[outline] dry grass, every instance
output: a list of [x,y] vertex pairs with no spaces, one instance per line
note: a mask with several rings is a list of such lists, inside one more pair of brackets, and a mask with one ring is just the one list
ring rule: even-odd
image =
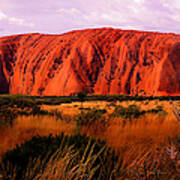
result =
[[[47,105],[43,105],[40,107],[44,110],[49,110],[47,111],[56,110],[63,112],[63,114],[72,115],[72,116],[81,112],[81,110],[79,109],[81,106],[81,102],[74,102],[69,104],[53,105],[55,106]],[[84,102],[83,105],[84,108],[95,108],[102,109],[106,108],[107,105],[111,103],[110,102],[102,101],[87,101],[89,102]]]
[[[104,145],[99,145],[94,142],[94,140],[81,136],[81,141],[84,137],[89,141],[82,141],[86,146],[82,149],[78,147],[76,141],[78,137],[76,135],[74,141],[75,141],[71,146],[68,142],[67,137],[64,136],[63,140],[58,139],[58,144],[61,143],[58,149],[55,150],[51,156],[48,155],[52,153],[52,149],[46,149],[46,155],[42,158],[41,156],[37,157],[30,157],[27,164],[26,163],[22,166],[17,171],[17,166],[15,166],[10,163],[0,164],[2,169],[2,174],[5,179],[9,179],[13,180],[17,179],[32,180],[32,179],[37,180],[42,180],[46,179],[48,180],[53,179],[72,180],[70,179],[77,180],[81,179],[84,180],[88,180],[95,179],[99,180],[104,179],[113,179],[117,176],[120,165],[120,161],[116,160],[115,159],[114,153],[110,150]],[[46,142],[46,146],[47,145],[51,146],[52,144]],[[26,156],[23,157],[29,156],[28,155],[27,151],[25,151]],[[18,150],[14,155],[18,154]],[[71,137],[70,141],[73,142]],[[21,149],[23,153],[23,148],[20,148]],[[63,146],[65,142],[66,146]]]
[[117,122],[111,122],[111,124],[107,130],[104,134],[103,137],[105,137],[108,144],[112,145],[116,150],[117,150],[121,152],[119,153],[128,158],[125,159],[126,163],[132,162],[138,155],[145,151],[153,151],[160,147],[165,147],[169,145],[168,137],[175,138],[179,133],[180,135],[180,123],[178,127],[177,122],[178,121],[167,119],[169,118],[162,119],[160,117],[149,115],[150,116],[145,116],[138,120],[136,124],[127,123],[125,127],[124,128],[121,122],[118,123],[118,120],[113,120]]
[[[174,137],[180,133],[180,126],[177,124],[180,124],[176,119],[171,110],[171,107],[168,102],[161,102],[157,101],[150,101],[146,105],[146,101],[138,102],[132,101],[118,102],[114,105],[121,105],[126,107],[133,104],[140,106],[142,110],[146,110],[154,108],[158,105],[162,105],[164,109],[168,112],[168,116],[161,116],[154,114],[147,114],[139,118],[136,123],[127,123],[125,127],[122,123],[122,118],[117,118],[111,119],[109,126],[103,133],[100,129],[105,129],[100,124],[96,124],[93,129],[93,127],[82,127],[81,131],[82,133],[86,132],[87,135],[95,135],[107,141],[109,145],[112,145],[115,149],[120,150],[136,148],[136,152],[139,147],[141,149],[145,147],[149,148],[149,146],[154,147],[158,146],[161,144],[165,145],[168,141],[168,137]],[[30,117],[23,116],[19,116],[16,121],[13,127],[10,127],[6,129],[0,130],[0,154],[12,148],[17,144],[21,143],[35,135],[48,135],[51,133],[55,135],[61,132],[65,132],[67,134],[72,134],[76,128],[75,122],[68,123],[58,120],[57,122],[55,117],[49,116],[28,116]],[[64,113],[72,116],[80,112],[79,108],[81,105],[80,101],[75,103],[67,104],[63,104],[56,106],[48,106],[43,105],[42,108],[49,111],[56,109]],[[84,102],[83,105],[86,108],[106,108],[109,113],[113,111],[114,107],[107,108],[107,106],[111,103],[98,101],[96,102]],[[180,102],[176,102],[177,105]]]
[[[168,113],[167,115],[153,114],[149,113],[144,115],[140,117],[135,121],[131,122],[127,122],[125,126],[122,122],[122,118],[113,118],[109,121],[109,125],[105,130],[100,124],[96,124],[92,127],[82,126],[80,132],[85,133],[89,136],[93,136],[101,139],[105,139],[108,145],[113,147],[117,151],[119,151],[124,160],[124,167],[131,166],[134,161],[135,160],[144,153],[151,152],[155,152],[157,148],[163,149],[169,145],[168,137],[174,138],[180,134],[180,124],[177,120],[172,112],[171,106],[168,101],[161,102],[157,100],[155,101],[145,101],[139,102],[131,101],[121,102],[115,103],[115,105],[121,105],[126,107],[133,104],[140,106],[142,110],[149,110],[159,105]],[[8,150],[13,148],[16,144],[20,144],[26,140],[29,140],[32,136],[37,135],[48,135],[51,133],[54,135],[64,132],[67,134],[72,134],[76,130],[76,126],[75,122],[68,123],[61,121],[56,121],[55,117],[46,116],[26,117],[23,116],[18,118],[15,124],[12,128],[5,129],[0,131],[0,155]],[[58,106],[42,106],[42,108],[49,111],[55,109],[69,115],[73,116],[80,112],[79,107],[81,106],[80,103],[73,103],[71,104],[62,104]],[[86,108],[106,108],[110,114],[113,111],[114,107],[112,106],[108,109],[109,102],[86,102],[82,104]],[[174,104],[180,105],[179,100]]]
[[[100,124],[96,124],[94,129],[87,127],[82,127],[82,132],[87,134],[89,136],[93,135],[101,139],[105,139],[109,146],[112,146],[115,150],[119,151],[121,156],[124,157],[124,164],[127,165],[131,164],[137,157],[144,152],[150,152],[156,151],[157,148],[166,148],[169,144],[169,137],[173,139],[180,134],[180,122],[178,122],[171,110],[171,105],[167,102],[151,101],[147,106],[143,103],[139,102],[128,102],[118,103],[118,105],[128,106],[132,104],[138,105],[144,110],[148,110],[153,108],[159,105],[163,106],[164,110],[169,114],[164,115],[162,114],[155,114],[149,113],[142,116],[132,122],[127,121],[126,125],[122,124],[123,119],[120,117],[111,119],[109,122],[110,123],[107,129],[103,132],[97,131],[102,129]],[[178,102],[175,103],[178,104]]]
[[5,129],[1,129],[0,132],[0,156],[5,152],[10,149],[15,148],[16,144],[20,144],[27,140],[30,140],[32,137],[37,135],[44,136],[51,134],[54,135],[61,134],[59,133],[63,132],[68,135],[72,134],[74,130],[76,125],[73,122],[69,123],[63,122],[65,121],[56,120],[56,118],[51,116],[28,116],[30,117],[24,116],[19,116],[15,121],[13,127],[9,127]]
[[[52,156],[48,162],[48,164],[45,169],[44,172],[40,172],[34,179],[38,179],[42,180],[45,179],[49,180],[53,179],[74,180],[84,179],[91,180],[97,170],[100,166],[101,165],[98,165],[94,167],[94,163],[99,156],[104,150],[104,146],[96,155],[91,154],[94,150],[94,146],[90,147],[90,143],[89,143],[86,148],[82,157],[80,156],[78,150],[77,152],[73,151],[73,148],[71,147],[65,151],[65,149],[63,153],[61,150],[57,150],[57,152]],[[64,152],[64,157],[60,158],[53,158],[56,157],[61,157]],[[79,164],[76,164],[77,160],[79,160]],[[88,148],[89,149],[90,149],[89,153],[87,153]],[[88,156],[87,157],[87,158],[84,157]],[[29,177],[29,176],[30,175],[26,176]]]

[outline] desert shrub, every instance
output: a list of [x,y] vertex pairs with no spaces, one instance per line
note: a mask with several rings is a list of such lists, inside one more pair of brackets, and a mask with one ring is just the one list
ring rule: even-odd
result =
[[66,122],[67,123],[69,123],[73,121],[73,117],[70,115],[66,114],[62,114],[62,120]]
[[35,103],[35,101],[29,98],[24,98],[17,96],[10,96],[10,97],[2,99],[1,98],[0,105],[0,127],[8,126],[9,125],[13,125],[14,119],[19,115],[27,115],[25,116],[34,115],[45,115],[49,114],[49,112],[45,110],[41,110],[40,106]]
[[0,127],[5,127],[10,125],[11,127],[13,124],[13,122],[16,117],[17,117],[17,113],[14,111],[7,109],[0,109]]
[[9,100],[7,99],[0,98],[0,109],[5,106],[8,106],[9,104]]
[[9,107],[15,107],[23,109],[24,108],[32,108],[35,104],[36,106],[36,104],[34,100],[30,98],[18,96],[9,96],[2,98],[1,96],[0,103],[1,108],[2,106],[4,107],[5,105]]
[[13,124],[13,120],[17,117],[17,112],[8,105],[10,105],[10,101],[7,99],[1,99],[0,102],[0,127],[8,126]]
[[112,102],[107,106],[112,107],[116,107],[116,103]]
[[[7,96],[3,97],[0,97],[0,127],[4,127],[6,126],[13,125],[13,123],[15,119],[18,115],[23,115],[27,116],[32,115],[36,116],[37,115],[46,115],[55,116],[57,120],[58,119],[62,119],[62,112],[56,111],[58,110],[52,111],[49,112],[49,111],[41,109],[40,103],[36,99],[36,97],[32,97],[14,96]],[[57,104],[64,102],[72,102],[67,98],[61,98],[61,100],[58,99],[46,98],[45,99],[41,98],[40,100],[42,100],[42,104],[44,103],[46,104],[48,100],[50,102],[48,103],[52,105],[56,104],[57,101],[59,103]]]
[[157,114],[158,113],[160,115],[165,115],[168,113],[162,108],[164,107],[159,105],[154,108],[150,110],[147,110],[146,113],[153,113]]
[[122,117],[128,119],[135,118],[137,118],[141,115],[145,113],[142,111],[141,112],[139,107],[135,105],[131,105],[127,107],[128,108],[118,105],[120,106],[116,106],[113,113],[112,112],[111,116],[116,117]]
[[177,143],[173,144],[175,143],[170,143],[169,146],[161,148],[157,148],[156,151],[151,152],[141,153],[143,154],[136,159],[135,159],[129,167],[129,171],[126,172],[128,173],[127,177],[131,179],[148,179],[157,180],[161,179],[166,180],[172,179],[173,180],[180,179],[180,139],[176,138],[172,140]]
[[[42,179],[37,176],[38,175],[42,177],[50,164],[50,169],[53,168],[54,164],[64,158],[68,155],[66,162],[66,167],[63,168],[64,172],[59,172],[60,177],[55,179],[63,179],[61,174],[66,174],[73,173],[74,177],[73,179],[102,179],[106,180],[113,179],[117,176],[120,168],[120,162],[118,157],[112,149],[106,146],[105,142],[101,141],[95,141],[94,139],[84,136],[80,135],[66,136],[63,134],[60,135],[55,137],[51,136],[47,137],[34,137],[30,140],[3,155],[0,168],[0,172],[4,178],[8,179],[12,179],[13,176],[15,180],[16,179]],[[60,167],[57,171],[62,170]],[[52,173],[47,175],[52,176]]]
[[55,110],[50,110],[52,111],[48,112],[48,114],[53,116],[57,118],[55,119],[61,119],[62,121],[63,117],[63,112],[58,110],[59,109],[53,109]]
[[10,108],[23,109],[27,108],[25,109],[37,107],[37,105],[35,101],[29,98],[24,98],[20,97],[22,98],[18,97],[20,98],[15,97],[11,96],[13,97],[5,98],[0,100],[0,107],[1,109],[6,108]]
[[80,107],[79,110],[88,110],[88,111],[92,109],[88,107],[87,108],[81,107]]
[[[166,180],[172,179],[173,180],[180,179],[180,136],[175,136],[177,137],[171,138],[169,136],[169,145],[165,147],[157,148],[156,151],[149,152],[143,153],[136,159],[132,163],[129,167],[129,171],[126,172],[128,173],[126,177],[126,178],[131,179],[148,179],[157,180],[161,179]],[[149,111],[152,113],[155,113],[164,112],[163,107],[161,106],[157,106],[157,107]],[[176,111],[177,115],[176,117],[178,121],[179,115],[179,111],[175,105],[174,104],[173,109],[174,110],[178,110]]]
[[111,102],[116,102],[118,99],[118,97],[116,96],[107,96],[106,101]]
[[149,103],[149,101],[147,99],[144,104],[144,105],[148,105]]
[[51,110],[49,113],[48,111],[48,115],[52,116],[56,118],[56,120],[62,120],[68,123],[72,121],[72,116],[67,114],[63,114],[63,111],[59,111],[58,109],[53,109],[55,110]]
[[13,101],[12,102],[13,104],[17,106],[17,108],[22,108],[20,109],[28,108],[32,108],[36,106],[37,106],[35,102],[36,101],[34,101],[31,99],[26,98],[22,98],[20,99],[16,99]]
[[86,112],[82,111],[81,112],[81,113],[77,115],[75,115],[74,119],[77,123],[78,126],[86,125],[88,126],[92,125],[96,122],[98,121],[99,122],[104,122],[105,118],[103,115],[107,112],[105,109],[92,109]]
[[113,113],[109,116],[112,117],[122,117],[126,119],[130,119],[130,120],[134,118],[137,118],[147,113],[153,113],[157,114],[158,113],[164,115],[168,114],[166,113],[168,112],[165,112],[162,106],[158,106],[152,109],[148,110],[144,111],[146,110],[141,110],[139,109],[141,108],[136,105],[131,105],[127,107],[124,107],[120,105],[118,106],[116,106]]
[[67,97],[68,98],[60,97],[62,98],[56,97],[52,98],[43,98],[36,100],[36,103],[39,105],[44,105],[42,104],[49,105],[59,105],[63,103],[72,103],[72,100],[71,99]]
[[157,106],[151,110],[151,112],[157,113],[161,111],[163,111],[163,107],[159,105]]

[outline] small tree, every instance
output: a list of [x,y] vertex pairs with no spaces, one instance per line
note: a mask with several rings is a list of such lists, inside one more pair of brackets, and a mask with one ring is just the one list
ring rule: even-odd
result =
[[81,108],[83,108],[83,103],[87,95],[85,93],[81,92],[80,91],[77,95],[77,96],[81,102]]

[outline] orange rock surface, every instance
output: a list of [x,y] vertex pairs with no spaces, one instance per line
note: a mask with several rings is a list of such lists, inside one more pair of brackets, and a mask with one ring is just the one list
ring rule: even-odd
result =
[[95,29],[75,31],[60,35],[29,34],[12,36],[0,38],[0,93],[37,95],[72,95],[80,91],[92,94],[129,94],[133,95],[139,92],[149,95],[180,95],[180,35],[160,33],[121,30],[109,28]]

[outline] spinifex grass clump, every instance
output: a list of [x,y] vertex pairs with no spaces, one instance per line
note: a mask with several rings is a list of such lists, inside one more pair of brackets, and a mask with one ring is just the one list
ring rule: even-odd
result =
[[146,110],[141,110],[139,106],[135,105],[129,105],[128,107],[124,107],[120,105],[118,106],[116,106],[113,113],[112,112],[111,116],[116,117],[122,117],[126,119],[131,119],[140,117],[140,116],[145,114],[148,113],[157,113],[164,112],[165,115],[165,111],[164,111],[162,106],[158,106],[155,108],[148,110],[144,111]]
[[[154,150],[150,150],[149,148],[149,151],[143,152],[129,165],[126,178],[127,177],[130,179],[134,179],[161,180],[159,179],[166,180],[170,180],[168,179],[175,180],[179,180],[180,178],[180,137],[179,135],[172,138],[168,138],[169,142],[168,143],[164,148],[164,146],[160,146]],[[177,106],[174,105],[172,101],[171,102],[171,103],[173,107],[173,112],[178,120],[179,120],[180,117],[180,113]],[[153,113],[164,112],[162,106],[157,106],[157,107],[153,109],[148,111],[149,112]],[[178,121],[177,123],[176,126],[178,127],[180,125]]]
[[54,137],[51,136],[47,137],[34,137],[30,140],[3,155],[1,165],[0,173],[5,178],[13,180],[14,179],[27,179],[25,180],[36,179],[102,179],[106,180],[113,179],[117,176],[120,168],[120,163],[117,155],[115,155],[114,151],[106,146],[105,142],[97,142],[93,139],[80,135],[68,136],[64,136],[64,134]]
[[14,109],[10,99],[2,99],[1,97],[0,102],[0,127],[2,127],[6,126],[11,125],[13,124],[13,120],[17,117],[17,113],[16,113],[15,109]]
[[100,122],[100,123],[105,121],[105,117],[103,116],[107,111],[104,109],[91,109],[91,110],[84,112],[86,111],[80,111],[82,112],[74,117],[74,118],[77,123],[78,126],[86,125],[90,126],[94,124],[96,121]]
[[13,124],[15,118],[19,115],[27,115],[25,116],[34,115],[49,115],[53,116],[56,115],[56,117],[60,117],[60,113],[56,112],[50,112],[41,109],[40,105],[37,104],[35,100],[29,98],[9,96],[8,98],[1,98],[0,101],[0,127],[2,127]]
[[179,180],[180,178],[180,166],[179,157],[178,159],[179,154],[178,149],[171,145],[172,146],[159,150],[158,148],[156,152],[147,152],[143,154],[134,161],[129,167],[129,171],[126,172],[128,173],[127,177],[131,179],[156,180],[170,180],[168,179],[175,180]]
[[127,107],[127,108],[120,105],[118,106],[116,106],[113,113],[112,114],[113,117],[120,117],[120,116],[124,118],[131,118],[129,119],[133,118],[137,118],[141,115],[145,113],[142,111],[141,112],[139,107],[135,105],[131,105]]

